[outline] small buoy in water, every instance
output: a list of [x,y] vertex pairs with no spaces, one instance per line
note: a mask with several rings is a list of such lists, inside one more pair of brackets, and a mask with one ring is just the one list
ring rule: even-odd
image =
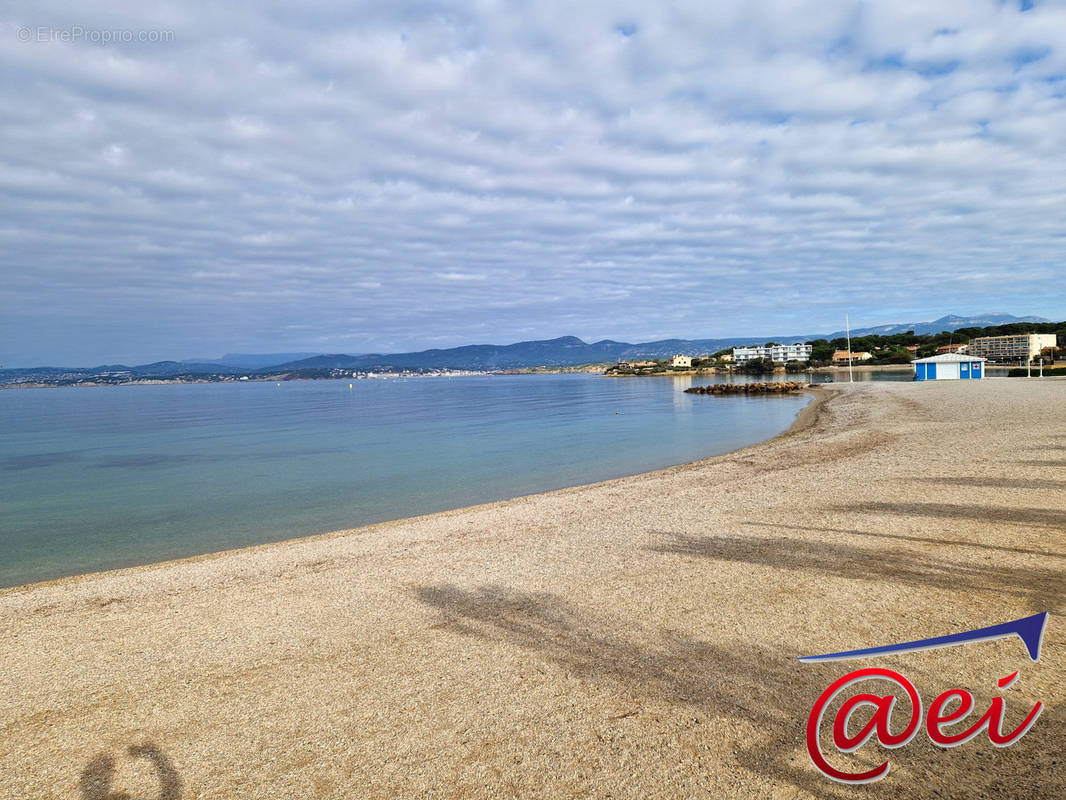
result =
[[351,383],[350,382],[349,387],[350,390],[353,389],[353,384]]
[[279,381],[276,385],[279,389],[280,387],[280,382]]

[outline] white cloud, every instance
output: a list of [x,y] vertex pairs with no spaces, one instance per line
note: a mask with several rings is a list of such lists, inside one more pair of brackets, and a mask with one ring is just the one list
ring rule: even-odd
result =
[[[1066,167],[1060,133],[1066,126],[1066,7],[1044,2],[1026,12],[1001,2],[809,2],[516,4],[485,2],[418,4],[177,3],[129,12],[89,0],[73,12],[67,2],[26,5],[0,24],[2,155],[0,361],[147,360],[195,351],[304,349],[313,337],[363,351],[564,334],[628,338],[834,328],[845,305],[859,321],[890,321],[902,308],[917,318],[998,308],[1060,317],[1064,294],[1053,280],[1063,261]],[[19,42],[18,27],[175,31],[166,43]]]

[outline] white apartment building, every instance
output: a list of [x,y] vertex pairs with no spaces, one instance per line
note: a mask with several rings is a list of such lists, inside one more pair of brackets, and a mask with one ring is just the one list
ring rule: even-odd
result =
[[812,351],[812,345],[804,343],[795,343],[790,345],[757,346],[733,348],[733,355],[736,363],[741,364],[756,358],[767,359],[776,362],[799,361],[805,361],[810,359]]
[[995,361],[1025,361],[1038,357],[1042,349],[1057,346],[1056,334],[1019,334],[1013,335],[986,337],[979,337],[969,340],[969,355]]

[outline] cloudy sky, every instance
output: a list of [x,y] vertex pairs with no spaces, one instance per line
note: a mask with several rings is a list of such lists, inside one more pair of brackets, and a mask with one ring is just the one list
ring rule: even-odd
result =
[[379,2],[179,1],[147,4],[34,0],[4,5],[0,30],[0,361],[8,365],[126,362],[276,351],[370,352],[574,335],[631,340],[839,330],[846,309],[859,326],[996,310],[1066,317],[1066,6],[1062,2],[755,0],[658,4],[645,2]]

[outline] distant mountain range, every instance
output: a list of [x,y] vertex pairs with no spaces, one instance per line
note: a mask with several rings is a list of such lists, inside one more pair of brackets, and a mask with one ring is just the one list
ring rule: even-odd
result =
[[[564,366],[645,358],[664,358],[679,353],[693,355],[713,352],[730,347],[774,341],[789,342],[844,337],[844,330],[826,334],[749,336],[709,339],[669,339],[640,343],[605,340],[589,343],[572,336],[502,345],[485,344],[393,354],[326,354],[310,353],[228,354],[218,359],[201,359],[186,361],[162,361],[137,366],[107,365],[85,368],[44,367],[0,370],[0,382],[36,376],[45,379],[61,376],[107,376],[113,380],[176,376],[315,373],[336,369],[366,371],[396,369],[506,370],[537,366]],[[964,328],[1049,321],[1040,317],[1018,317],[1003,313],[992,313],[971,317],[949,315],[933,321],[875,326],[851,330],[852,338],[867,335],[890,335],[912,331],[916,334],[932,334]]]
[[[989,313],[973,317],[962,317],[955,315],[947,315],[931,322],[919,322],[876,326],[851,330],[851,336],[878,335],[892,335],[912,331],[917,335],[942,333],[969,327],[984,327],[1020,323],[1044,323],[1050,321],[1044,318],[1033,316],[1018,317],[1005,313]],[[842,329],[826,336],[816,338],[835,338],[846,335]]]
[[[642,343],[631,343],[609,340],[587,343],[577,337],[567,336],[549,340],[529,341],[506,345],[475,345],[396,354],[322,355],[281,364],[274,368],[279,370],[340,369],[369,369],[377,367],[474,369],[481,370],[513,369],[534,366],[562,366],[643,358],[664,358],[679,353],[693,354],[714,352],[725,348],[768,341],[803,341],[820,338],[837,338],[845,335],[844,330],[828,334],[721,338],[713,339],[668,339]],[[1048,322],[1041,317],[1016,317],[1002,312],[967,318],[949,315],[934,321],[880,326],[852,330],[852,337],[875,334],[890,335],[913,330],[916,334],[935,333],[966,327],[980,327],[1013,323]]]
[[453,348],[394,354],[367,354],[356,356],[337,354],[322,355],[280,365],[279,369],[294,370],[340,368],[345,369],[371,369],[385,367],[413,369],[419,368],[483,370],[514,369],[533,366],[566,366],[641,357],[665,357],[684,350],[708,351],[730,346],[741,339],[689,340],[675,339],[636,344],[607,340],[589,343],[571,335],[548,340],[528,341],[507,345],[470,345]]
[[194,359],[181,362],[186,364],[221,365],[252,370],[321,355],[317,352],[300,352],[298,353],[251,354],[228,354],[216,359]]

